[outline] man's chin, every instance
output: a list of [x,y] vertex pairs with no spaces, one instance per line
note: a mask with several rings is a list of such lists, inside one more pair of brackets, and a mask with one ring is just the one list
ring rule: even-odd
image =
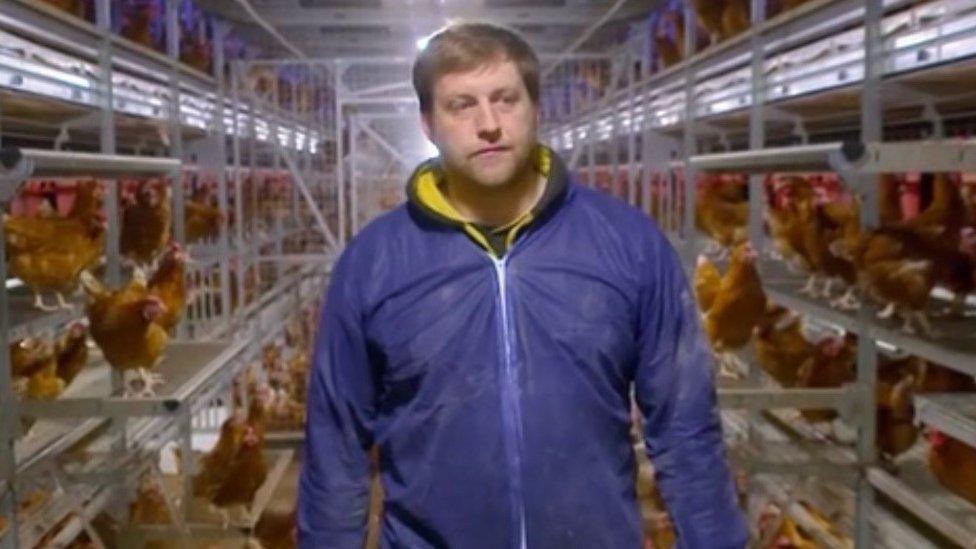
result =
[[510,169],[503,172],[489,173],[477,173],[469,174],[469,180],[476,185],[487,188],[501,188],[514,183],[514,174]]

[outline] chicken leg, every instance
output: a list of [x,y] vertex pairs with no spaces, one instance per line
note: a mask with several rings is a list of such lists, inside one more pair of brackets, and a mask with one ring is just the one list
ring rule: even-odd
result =
[[58,311],[59,309],[58,305],[51,306],[44,303],[42,294],[36,291],[33,306],[37,309],[46,312],[50,313]]
[[136,371],[137,377],[128,381],[123,398],[150,398],[156,396],[155,391],[155,387],[166,383],[161,375],[153,373],[146,369],[141,368]]
[[56,296],[58,303],[58,308],[65,310],[73,310],[74,308],[73,304],[68,303],[64,295],[60,292],[56,292]]
[[226,530],[230,528],[230,522],[231,524],[230,515],[230,511],[227,509],[219,509],[218,512],[221,517],[221,524],[223,529]]
[[950,318],[965,318],[965,311],[967,295],[961,292],[957,292],[953,294],[953,298],[949,305],[948,305],[941,311],[939,316],[942,316]]
[[253,522],[252,510],[246,505],[242,505],[241,508],[242,514],[241,512],[242,519],[245,524],[249,524]]
[[798,291],[802,295],[806,295],[812,297],[819,297],[817,289],[818,278],[816,274],[811,274],[807,280],[805,286]]
[[927,314],[923,311],[916,311],[912,313],[909,313],[908,318],[914,318],[921,328],[922,333],[929,338],[932,339],[938,338],[942,336],[941,332],[933,328],[928,318]]
[[847,289],[845,294],[829,303],[833,307],[849,311],[856,310],[860,307],[860,303],[856,296],[855,288],[852,286]]
[[717,361],[719,370],[717,374],[718,377],[723,377],[737,380],[742,378],[742,374],[738,369],[738,365],[733,352],[724,351],[717,353]]
[[18,376],[12,379],[11,386],[14,394],[21,397],[26,396],[29,381],[28,377],[24,376]]
[[827,278],[825,281],[823,286],[821,290],[821,297],[828,299],[831,297],[833,291],[833,287],[836,280],[832,278]]

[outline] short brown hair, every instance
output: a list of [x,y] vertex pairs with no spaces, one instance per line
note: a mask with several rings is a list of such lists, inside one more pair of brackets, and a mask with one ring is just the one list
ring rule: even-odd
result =
[[444,74],[473,70],[489,62],[500,60],[509,60],[515,63],[534,105],[539,103],[540,69],[538,58],[528,43],[515,32],[506,28],[486,23],[454,23],[436,32],[418,56],[413,66],[412,79],[422,112],[430,112],[432,107],[434,82]]

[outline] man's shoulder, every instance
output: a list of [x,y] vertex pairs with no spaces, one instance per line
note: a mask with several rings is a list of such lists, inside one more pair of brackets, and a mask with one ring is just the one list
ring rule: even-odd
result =
[[577,216],[572,223],[577,226],[586,224],[599,235],[598,240],[603,248],[615,250],[614,257],[627,258],[628,269],[637,269],[643,272],[657,271],[649,266],[673,263],[673,249],[667,237],[650,216],[639,208],[630,205],[620,199],[577,184],[575,190],[574,208]]

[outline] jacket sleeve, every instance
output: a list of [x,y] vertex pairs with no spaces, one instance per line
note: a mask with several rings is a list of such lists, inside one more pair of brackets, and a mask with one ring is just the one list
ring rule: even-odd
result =
[[711,365],[711,355],[700,329],[698,311],[677,255],[659,231],[657,241],[649,250],[639,311],[638,341],[639,353],[635,376],[635,389],[638,405],[645,419],[644,434],[648,455],[655,469],[658,487],[675,527],[678,548],[684,549],[745,547],[748,535],[744,517],[737,504],[737,496],[726,461]]
[[362,324],[362,317],[355,277],[347,273],[346,261],[340,260],[333,273],[319,319],[319,326],[314,346],[307,398],[307,415],[305,449],[299,483],[297,511],[298,546],[302,548],[361,549],[364,540],[369,496],[369,465],[368,450],[372,446],[376,391],[374,385],[376,376],[368,355]]

